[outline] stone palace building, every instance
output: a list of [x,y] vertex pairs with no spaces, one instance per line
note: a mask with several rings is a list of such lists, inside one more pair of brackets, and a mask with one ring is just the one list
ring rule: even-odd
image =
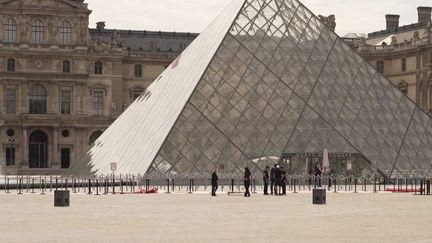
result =
[[386,29],[368,34],[366,38],[355,36],[352,38],[346,38],[347,41],[353,41],[353,44],[357,51],[382,73],[386,76],[404,93],[428,112],[432,112],[432,56],[431,7],[418,7],[418,22],[409,25],[399,26],[399,15],[391,14],[386,15]]
[[178,55],[195,38],[197,34],[105,29],[105,23],[100,21],[95,29],[88,29],[90,11],[83,0],[0,0],[0,158],[1,172],[9,174],[58,174],[81,154],[86,151],[97,138],[119,115]]

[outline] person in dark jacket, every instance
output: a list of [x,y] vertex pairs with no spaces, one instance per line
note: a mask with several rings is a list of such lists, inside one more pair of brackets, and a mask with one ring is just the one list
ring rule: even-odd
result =
[[244,196],[246,197],[250,197],[250,193],[249,189],[250,185],[250,181],[251,173],[248,167],[245,168],[244,181],[244,186],[246,191],[245,192]]
[[318,184],[318,187],[321,187],[322,183],[321,184],[321,179],[322,171],[320,166],[318,162],[317,162],[314,168],[314,172],[316,183],[315,181],[315,185]]
[[268,193],[269,177],[269,166],[266,166],[266,168],[263,173],[263,177],[264,191],[264,195],[269,195]]
[[270,175],[270,183],[271,181],[270,185],[271,195],[273,195],[273,192],[275,188],[275,183],[274,185],[275,179],[275,177],[276,163],[272,169],[271,168]]
[[216,169],[214,169],[212,175],[211,180],[212,192],[212,196],[216,196],[216,192],[218,188],[218,177],[216,171]]

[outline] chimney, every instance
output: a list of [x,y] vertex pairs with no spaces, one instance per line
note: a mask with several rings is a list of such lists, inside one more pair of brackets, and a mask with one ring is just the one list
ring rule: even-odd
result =
[[400,15],[396,15],[388,14],[386,16],[385,14],[386,20],[386,30],[396,30],[399,26],[399,21]]
[[430,20],[431,22],[431,17],[432,7],[419,7],[417,8],[418,12],[418,21],[419,23],[423,23],[427,24]]
[[99,30],[104,30],[105,28],[105,22],[101,21],[96,23],[96,28]]

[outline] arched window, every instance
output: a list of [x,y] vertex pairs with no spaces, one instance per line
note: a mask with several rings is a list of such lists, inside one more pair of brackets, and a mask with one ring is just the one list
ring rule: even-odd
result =
[[69,60],[64,60],[63,63],[63,73],[70,73],[71,71],[71,64]]
[[408,94],[408,83],[402,80],[403,81],[399,82],[398,87],[401,92],[406,95]]
[[376,67],[378,72],[382,74],[384,73],[384,61],[380,60],[376,62]]
[[407,70],[407,63],[406,58],[403,58],[401,61],[401,71],[404,72]]
[[32,114],[46,114],[47,112],[47,93],[45,89],[42,85],[36,84],[31,87],[29,93],[29,113]]
[[29,157],[28,159],[30,168],[48,168],[48,137],[46,133],[42,131],[38,130],[33,132],[32,132],[29,137],[29,151],[28,155]]
[[5,22],[4,23],[4,39],[3,37],[4,42],[9,43],[14,43],[16,42],[17,28],[17,22],[12,18],[7,18]]
[[97,131],[93,132],[90,136],[89,141],[89,145],[92,146],[95,142],[102,134],[104,132],[100,131]]
[[65,20],[64,22],[63,20],[59,27],[59,31],[60,35],[59,34],[60,40],[60,45],[71,45],[72,43],[72,24],[68,21]]
[[103,65],[102,62],[98,62],[100,61],[96,62],[95,63],[95,68],[94,73],[97,74],[102,74],[103,69]]
[[44,23],[39,19],[35,19],[32,23],[32,43],[37,44],[42,44],[44,41]]
[[138,64],[136,64],[135,67],[135,77],[139,78],[142,77],[142,65]]
[[11,58],[10,57],[7,61],[7,71],[12,72],[16,71],[15,70],[15,59]]

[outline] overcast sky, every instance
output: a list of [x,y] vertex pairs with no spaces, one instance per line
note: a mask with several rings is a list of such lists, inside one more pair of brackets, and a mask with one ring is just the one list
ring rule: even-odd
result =
[[[97,21],[106,21],[106,28],[115,29],[122,29],[189,32],[200,32],[228,5],[231,0],[126,0],[122,1],[114,0],[86,0],[90,8],[93,12],[90,17],[90,27],[94,28]],[[326,15],[335,14],[337,26],[336,30],[339,35],[344,35],[351,32],[360,33],[367,33],[379,30],[385,29],[385,14],[397,14],[401,15],[400,24],[403,25],[417,22],[417,6],[432,6],[432,0],[301,0],[305,5],[317,15],[319,14]]]

